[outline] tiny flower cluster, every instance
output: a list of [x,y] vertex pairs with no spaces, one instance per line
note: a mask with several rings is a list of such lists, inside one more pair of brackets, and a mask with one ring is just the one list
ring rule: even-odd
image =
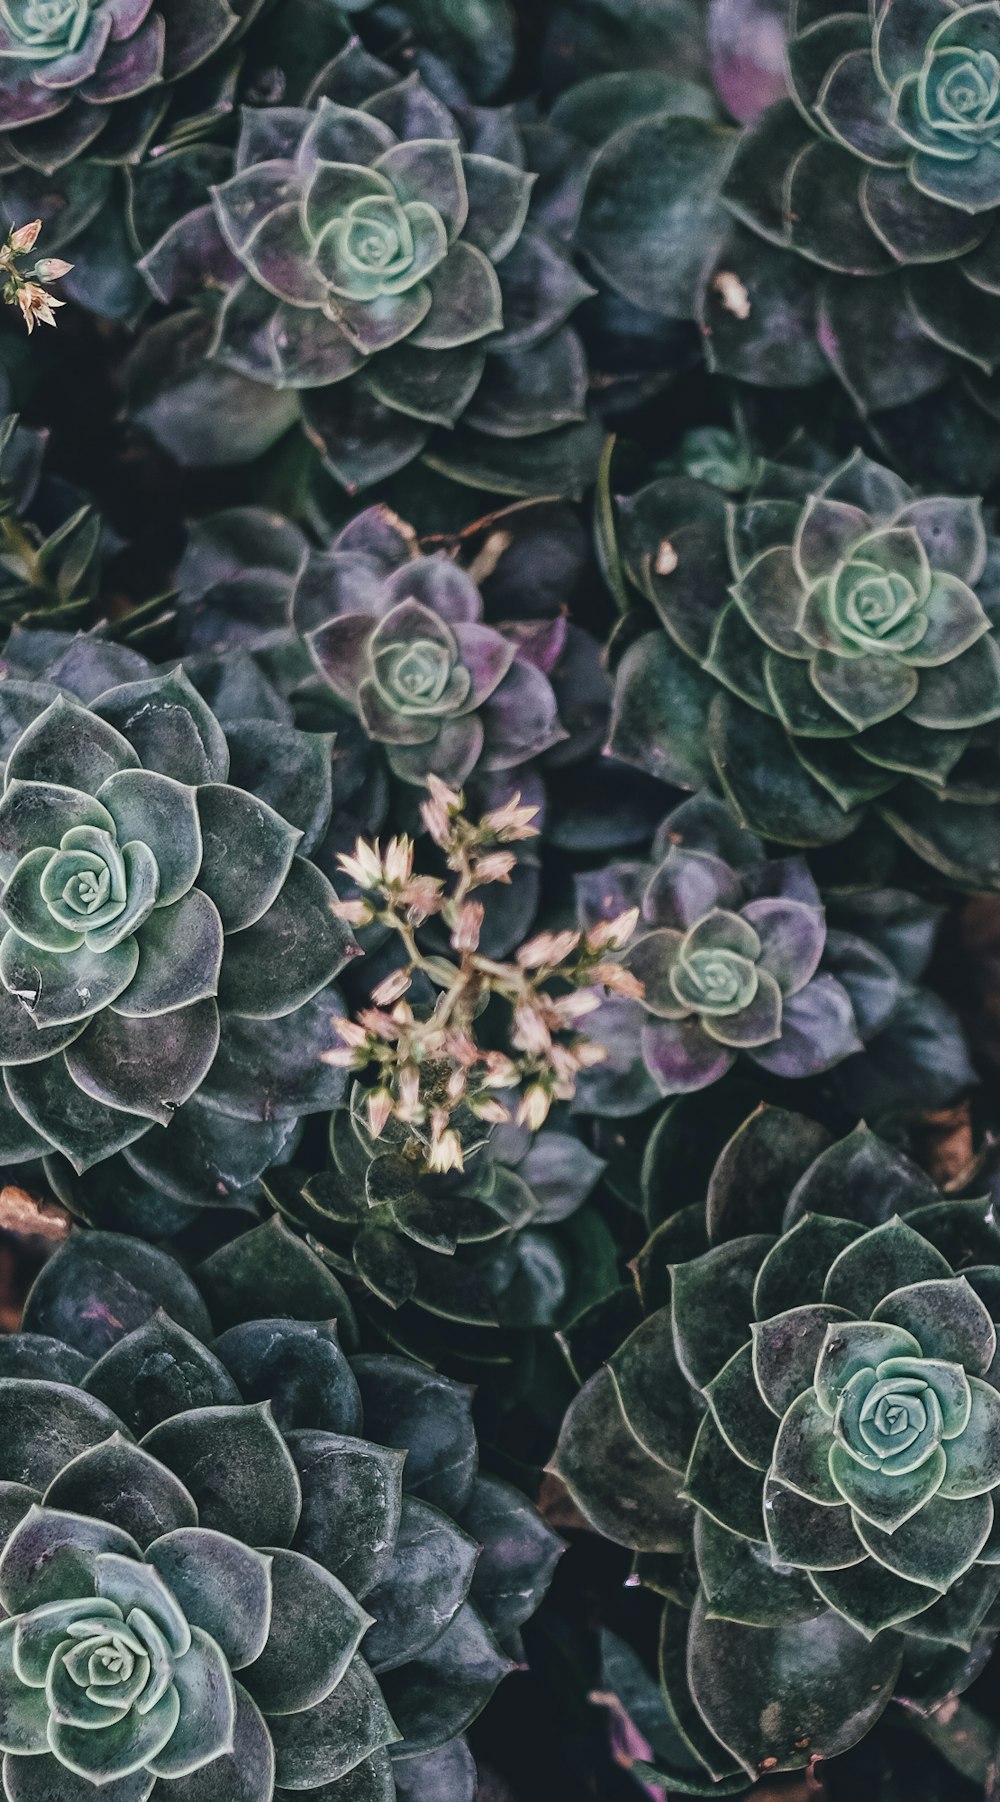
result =
[[60,278],[69,273],[74,266],[60,258],[42,258],[28,271],[18,269],[17,259],[33,249],[41,230],[41,219],[36,219],[28,224],[10,230],[6,240],[0,247],[0,280],[3,284],[3,301],[19,307],[30,335],[36,322],[56,326],[52,309],[66,304],[48,292],[42,283]]
[[[354,853],[340,855],[340,869],[362,892],[358,898],[339,901],[334,910],[345,923],[361,928],[377,921],[398,935],[405,960],[377,985],[358,1018],[335,1021],[341,1044],[323,1055],[328,1064],[375,1073],[367,1104],[369,1130],[378,1138],[392,1118],[410,1127],[430,1171],[462,1169],[465,1155],[457,1113],[492,1127],[512,1117],[502,1095],[516,1095],[516,1120],[537,1132],[554,1102],[572,1099],[579,1072],[603,1060],[607,1053],[578,1030],[581,1021],[601,1004],[602,990],[638,999],[642,984],[613,956],[628,944],[639,918],[635,908],[588,931],[542,932],[520,947],[512,963],[487,958],[478,948],[486,910],[472,892],[496,882],[509,883],[517,858],[508,845],[536,835],[535,808],[521,805],[519,794],[473,823],[466,815],[464,797],[431,775],[421,819],[451,873],[451,882],[415,872],[413,840],[396,836],[384,847],[358,839]],[[509,1051],[486,1049],[476,1041],[475,1022],[494,998],[507,1005]],[[454,960],[423,951],[415,934],[433,916],[446,928]],[[432,1007],[418,1007],[406,999],[418,971],[440,991]]]

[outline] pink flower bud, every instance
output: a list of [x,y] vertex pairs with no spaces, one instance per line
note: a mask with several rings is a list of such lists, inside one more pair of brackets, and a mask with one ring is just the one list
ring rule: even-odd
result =
[[31,250],[36,242],[41,230],[41,219],[36,219],[30,223],[12,230],[9,239],[10,248],[15,255],[21,255]]
[[393,1102],[391,1094],[387,1089],[380,1087],[371,1091],[367,1098],[367,1112],[369,1129],[373,1137],[378,1138],[384,1129],[393,1113]]
[[412,977],[410,970],[405,967],[393,971],[376,986],[371,997],[374,1003],[380,1008],[390,1006],[404,995],[411,985]]
[[451,946],[457,952],[474,951],[478,948],[485,910],[481,903],[467,900],[460,908],[456,922],[451,934]]

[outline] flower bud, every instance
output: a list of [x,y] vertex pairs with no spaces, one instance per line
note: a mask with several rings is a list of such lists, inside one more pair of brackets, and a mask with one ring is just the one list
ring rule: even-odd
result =
[[481,902],[467,901],[461,907],[451,934],[451,946],[457,952],[472,952],[478,948],[485,910]]
[[12,252],[16,255],[24,254],[32,249],[41,231],[41,220],[37,219],[27,224],[11,230],[8,241]]
[[516,1117],[518,1124],[527,1125],[530,1131],[538,1131],[544,1123],[550,1110],[551,1102],[550,1096],[545,1088],[538,1083],[529,1085],[521,1098]]
[[393,1113],[393,1100],[389,1091],[382,1086],[371,1091],[367,1098],[367,1112],[369,1129],[373,1137],[379,1138]]
[[586,934],[586,943],[591,950],[601,950],[607,948],[620,949],[625,945],[635,932],[641,912],[637,906],[625,911],[616,918],[600,922]]
[[34,267],[33,274],[39,281],[44,282],[61,278],[70,272],[75,266],[59,258],[48,258],[39,260]]
[[372,992],[371,999],[380,1008],[390,1006],[404,995],[411,985],[412,975],[408,968],[404,967],[393,971],[378,984]]

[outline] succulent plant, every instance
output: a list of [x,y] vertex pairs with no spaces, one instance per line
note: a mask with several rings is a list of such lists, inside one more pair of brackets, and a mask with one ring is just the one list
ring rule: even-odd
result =
[[[451,111],[415,75],[404,80],[353,42],[317,75],[302,107],[244,109],[234,174],[212,186],[212,211],[202,204],[179,218],[148,247],[140,265],[156,297],[169,301],[204,285],[208,299],[225,290],[205,347],[212,363],[288,400],[275,416],[282,431],[298,416],[329,471],[352,492],[388,477],[422,453],[460,479],[526,493],[579,490],[595,468],[597,436],[585,420],[587,362],[568,317],[588,291],[559,243],[572,207],[565,190],[535,200],[525,140],[510,116],[458,105]],[[196,420],[186,436],[167,351],[182,327],[167,321],[138,353],[133,387],[135,417],[183,461],[225,461],[245,452],[222,433],[212,458]]]
[[627,572],[666,626],[666,635],[645,634],[626,651],[619,668],[612,744],[618,755],[684,787],[717,780],[751,829],[785,843],[814,847],[844,839],[871,810],[913,850],[954,881],[984,888],[1000,880],[993,823],[1000,790],[997,761],[1000,678],[993,549],[975,499],[916,496],[891,472],[857,453],[818,480],[810,471],[766,465],[748,498],[727,508],[720,492],[697,483],[667,480],[647,487],[621,507]]
[[[807,1078],[838,1068],[828,1088],[842,1094],[849,1110],[862,1102],[870,1119],[900,1110],[949,1105],[975,1078],[959,1023],[948,1008],[919,984],[932,952],[937,921],[935,907],[897,889],[836,897],[832,922],[804,857],[769,858],[761,841],[742,827],[727,804],[705,790],[672,810],[655,834],[652,862],[617,864],[576,876],[580,921],[589,928],[631,904],[640,906],[640,926],[624,960],[644,986],[641,1000],[613,997],[588,1023],[589,1036],[608,1045],[610,1059],[580,1077],[578,1106],[611,1116],[639,1114],[660,1096],[700,1090],[720,1080],[742,1056],[758,1067],[761,1081]],[[934,1046],[929,1069],[922,1067],[927,1044]]]
[[97,0],[97,4],[74,4],[72,0],[16,0],[5,9],[0,31],[0,127],[4,149],[15,162],[47,174],[85,152],[118,159],[146,143],[167,109],[170,86],[204,64],[237,30],[249,7],[231,7],[226,0],[204,0],[195,9],[171,0],[154,7],[137,0]]
[[461,1734],[512,1666],[518,1630],[543,1595],[561,1544],[511,1485],[479,1473],[468,1391],[404,1359],[358,1355],[351,1306],[329,1271],[275,1221],[231,1241],[188,1276],[173,1258],[125,1235],[74,1234],[46,1268],[27,1301],[24,1331],[0,1342],[4,1494],[0,1710],[4,1792],[10,1798],[164,1797],[374,1799],[453,1797],[472,1802],[476,1769]]
[[[862,415],[877,415],[878,429],[906,466],[942,473],[950,467],[971,487],[992,463],[990,423],[997,417],[998,288],[989,243],[1000,192],[995,170],[996,101],[990,86],[993,63],[1000,55],[1000,23],[991,5],[936,1],[915,11],[881,1],[866,11],[817,0],[790,0],[783,58],[775,6],[756,6],[714,6],[707,22],[717,99],[693,57],[692,80],[655,80],[650,72],[603,76],[605,106],[593,82],[592,162],[576,241],[601,281],[634,305],[699,324],[709,369],[762,388],[806,388],[835,374]],[[929,438],[922,402],[948,384],[936,416],[950,420],[948,449]],[[726,127],[719,98],[742,128]],[[685,36],[698,48],[701,32],[690,25]]]
[[24,427],[14,412],[0,420],[0,618],[10,624],[60,624],[84,613],[99,601],[105,554],[118,548],[116,540],[88,500],[69,486],[49,477],[43,469],[48,434]]
[[[897,406],[932,391],[955,371],[972,399],[992,413],[999,295],[986,242],[1000,206],[1000,162],[994,140],[1000,133],[1000,118],[990,83],[1000,52],[1000,18],[991,4],[949,5],[943,1],[914,10],[883,4],[866,16],[829,5],[792,6],[787,57],[788,95],[745,128],[724,181],[722,198],[740,223],[709,270],[704,316],[713,366],[752,381],[808,380],[832,365],[864,412]],[[741,321],[715,285],[723,270],[734,271],[750,296],[750,311]],[[803,260],[789,271],[770,245]],[[796,323],[789,329],[787,310],[790,295]]]
[[917,1166],[862,1127],[840,1141],[801,1116],[763,1108],[744,1123],[719,1156],[706,1186],[691,1162],[667,1198],[660,1160],[647,1156],[646,1200],[655,1229],[636,1266],[644,1321],[582,1387],[564,1423],[554,1466],[597,1531],[637,1551],[636,1574],[666,1597],[660,1650],[664,1707],[648,1734],[659,1779],[687,1794],[740,1794],[747,1779],[835,1756],[862,1738],[894,1697],[920,1716],[969,1685],[988,1657],[999,1585],[993,1499],[1000,1482],[1000,1408],[996,1360],[1000,1241],[988,1200],[944,1198]]
[[[563,615],[579,564],[576,521],[555,509],[529,504],[491,520],[497,559],[481,589],[457,559],[458,544],[425,556],[415,532],[381,505],[353,517],[322,552],[313,549],[298,528],[255,509],[234,509],[194,527],[178,572],[180,629],[192,652],[218,658],[237,645],[276,673],[311,720],[327,719],[344,744],[383,748],[364,758],[363,805],[385,791],[385,772],[419,787],[429,772],[459,786],[468,779],[521,781],[522,765],[543,755],[558,770],[596,752],[606,728],[609,691],[594,638]],[[553,595],[543,594],[536,614],[523,592],[522,558],[554,559]]]
[[349,1104],[331,1116],[329,1168],[311,1176],[293,1168],[273,1170],[266,1179],[269,1198],[339,1275],[361,1285],[365,1313],[389,1345],[466,1372],[513,1357],[514,1337],[563,1323],[616,1284],[613,1244],[596,1211],[584,1206],[604,1166],[566,1122],[549,1125],[536,1135],[511,1123],[492,1130],[466,1112],[451,1120],[461,1139],[466,1168],[441,1174],[429,1168],[428,1145],[394,1119],[376,1139],[367,1125],[367,1091],[356,1083]]
[[102,1166],[93,1188],[104,1206],[114,1188],[103,1162],[126,1151],[125,1210],[132,1188],[138,1210],[144,1177],[176,1200],[223,1200],[235,1188],[234,1169],[249,1183],[286,1145],[301,1114],[328,1109],[341,1092],[334,1074],[316,1061],[332,1038],[330,981],[353,951],[349,932],[330,913],[334,891],[301,850],[321,838],[329,813],[329,742],[259,715],[268,707],[259,685],[224,727],[179,668],[162,673],[136,652],[96,637],[17,632],[8,645],[3,671],[5,788],[0,805],[4,935],[0,949],[4,1163],[50,1157],[53,1180],[86,1214],[87,1172]]

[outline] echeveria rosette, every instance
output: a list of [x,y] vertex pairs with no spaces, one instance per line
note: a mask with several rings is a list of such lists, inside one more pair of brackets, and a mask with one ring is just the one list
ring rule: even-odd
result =
[[[287,397],[293,411],[280,414],[283,431],[297,411],[330,472],[352,492],[390,476],[424,451],[448,472],[482,486],[493,459],[496,487],[532,492],[530,466],[537,463],[536,493],[578,489],[596,467],[597,431],[585,423],[587,360],[568,318],[588,291],[562,247],[568,201],[533,197],[535,177],[526,166],[526,141],[511,118],[461,106],[452,112],[413,76],[404,81],[353,42],[317,76],[304,106],[244,110],[233,175],[212,185],[212,210],[200,202],[165,229],[162,213],[140,266],[157,297],[170,301],[202,288],[218,314],[207,351],[213,363]],[[157,338],[138,354],[137,417],[184,460],[212,460],[174,434],[181,424],[154,374]],[[164,329],[163,344],[173,343],[176,321]],[[220,442],[215,461],[235,455]]]
[[[894,474],[857,453],[821,478],[767,466],[749,499],[729,505],[707,485],[668,481],[644,489],[622,508],[625,552],[630,574],[662,619],[668,637],[644,636],[626,652],[619,669],[612,745],[619,755],[684,786],[714,778],[752,829],[779,841],[812,847],[845,838],[872,808],[922,856],[955,881],[992,887],[1000,876],[990,845],[1000,782],[997,759],[1000,671],[992,556],[978,501],[948,496],[917,498]],[[677,567],[658,575],[655,560],[664,541],[676,549]]]
[[[965,394],[993,415],[996,404],[994,375],[1000,344],[1000,284],[989,239],[1000,202],[1000,121],[995,80],[1000,66],[1000,11],[992,0],[966,6],[935,0],[918,7],[882,0],[867,15],[830,5],[793,5],[787,57],[789,94],[743,130],[723,184],[723,198],[739,222],[710,264],[701,304],[712,366],[756,383],[814,382],[832,365],[865,413],[905,405],[957,377]],[[717,276],[728,269],[745,283],[751,305],[741,318],[727,304]]]
[[565,1121],[554,1121],[536,1135],[512,1124],[492,1130],[466,1112],[452,1117],[463,1144],[465,1170],[441,1175],[428,1171],[413,1130],[391,1120],[376,1140],[367,1127],[367,1090],[355,1084],[349,1103],[331,1116],[329,1167],[311,1176],[296,1168],[271,1171],[265,1180],[269,1199],[340,1277],[348,1279],[380,1342],[482,1382],[490,1367],[510,1363],[518,1347],[523,1364],[532,1329],[552,1332],[602,1293],[615,1264],[614,1244],[596,1210],[585,1205],[605,1166]]
[[[661,825],[653,849],[660,862],[614,866],[577,877],[580,918],[590,927],[629,903],[641,906],[640,925],[626,958],[644,987],[641,1002],[612,1001],[593,1018],[593,1035],[600,1040],[605,1012],[614,1038],[638,1041],[644,1066],[640,1079],[621,1083],[614,1057],[582,1078],[584,1105],[599,1112],[640,1111],[658,1094],[672,1095],[700,1089],[722,1078],[742,1053],[775,1076],[801,1078],[823,1072],[863,1048],[849,986],[821,966],[826,944],[825,908],[803,858],[768,859],[763,844],[740,826],[725,803],[706,792],[676,807]],[[843,958],[848,983],[893,975],[882,956],[856,938],[849,938],[857,968]]]
[[[555,694],[529,638],[523,648],[514,629],[505,631],[483,623],[481,596],[472,579],[445,557],[414,557],[412,541],[398,534],[397,551],[406,556],[390,570],[362,566],[355,555],[337,590],[329,591],[339,608],[336,616],[306,631],[306,641],[318,670],[340,702],[357,715],[371,741],[384,745],[391,772],[406,782],[422,785],[430,772],[459,787],[478,765],[484,770],[511,769],[553,747],[565,737]],[[315,597],[317,571],[313,572],[308,592]],[[560,634],[560,622],[553,622],[549,636]]]
[[378,1802],[449,1795],[472,1802],[476,1772],[462,1733],[512,1666],[518,1631],[543,1595],[561,1544],[512,1486],[478,1473],[470,1392],[402,1358],[357,1355],[356,1322],[336,1279],[275,1221],[228,1243],[189,1276],[173,1258],[125,1235],[73,1234],[28,1300],[24,1331],[0,1344],[4,1517],[0,1540],[0,1743],[7,1802],[94,1802],[211,1795],[219,1802],[267,1802],[286,1795]]
[[176,0],[7,0],[0,14],[0,132],[15,163],[48,175],[86,154],[94,156],[107,149],[111,161],[122,160],[144,147],[166,110],[172,85],[199,67],[236,33],[250,8],[223,0],[202,0],[194,7]]
[[[103,1167],[97,1190],[115,1190],[104,1161],[128,1150],[137,1210],[143,1169],[174,1200],[223,1201],[234,1186],[224,1170],[243,1161],[249,1183],[279,1154],[302,1114],[330,1107],[340,1090],[324,1080],[318,1052],[332,1041],[331,1015],[339,1005],[327,986],[352,952],[350,936],[331,914],[332,888],[299,847],[315,847],[329,820],[329,741],[259,716],[269,706],[259,684],[226,729],[179,668],[162,675],[138,653],[96,638],[18,632],[8,644],[4,685],[4,788],[0,804],[3,938],[0,942],[0,1056],[4,1077],[2,1128],[4,1162],[54,1156],[53,1177],[76,1198],[88,1190],[86,1172]],[[264,767],[254,757],[254,739],[264,736],[270,749]],[[298,825],[270,803],[268,793],[291,812]]]
[[[484,595],[471,576],[448,554],[422,555],[414,530],[381,505],[357,514],[321,552],[311,548],[295,527],[252,509],[236,509],[196,528],[179,570],[184,634],[192,649],[221,658],[235,645],[254,654],[267,669],[279,665],[296,703],[345,734],[345,743],[360,740],[402,781],[420,786],[429,772],[459,786],[474,772],[482,779],[500,778],[554,749],[561,766],[595,750],[606,719],[606,685],[595,640],[561,615],[505,618],[493,603],[490,622],[484,619]],[[525,607],[516,580],[502,571],[496,582],[503,599]],[[530,509],[511,513],[511,546],[531,531]],[[563,519],[553,521],[553,554],[572,554]],[[366,770],[366,801],[384,788],[384,766]],[[561,723],[560,702],[568,704],[569,729]]]
[[[637,1551],[636,1573],[668,1597],[662,1628],[661,1678],[666,1706],[649,1736],[662,1779],[697,1794],[737,1793],[742,1774],[793,1769],[844,1752],[870,1729],[893,1697],[925,1715],[972,1683],[990,1653],[1000,1568],[994,1513],[1000,1478],[1000,1396],[997,1391],[998,1235],[988,1200],[945,1199],[917,1166],[862,1127],[840,1141],[802,1117],[765,1107],[745,1122],[721,1153],[705,1188],[685,1179],[671,1198],[658,1185],[665,1172],[648,1159],[646,1204],[656,1229],[635,1266],[645,1320],[585,1384],[568,1413],[554,1464],[596,1529]],[[575,1348],[587,1349],[583,1322]]]

